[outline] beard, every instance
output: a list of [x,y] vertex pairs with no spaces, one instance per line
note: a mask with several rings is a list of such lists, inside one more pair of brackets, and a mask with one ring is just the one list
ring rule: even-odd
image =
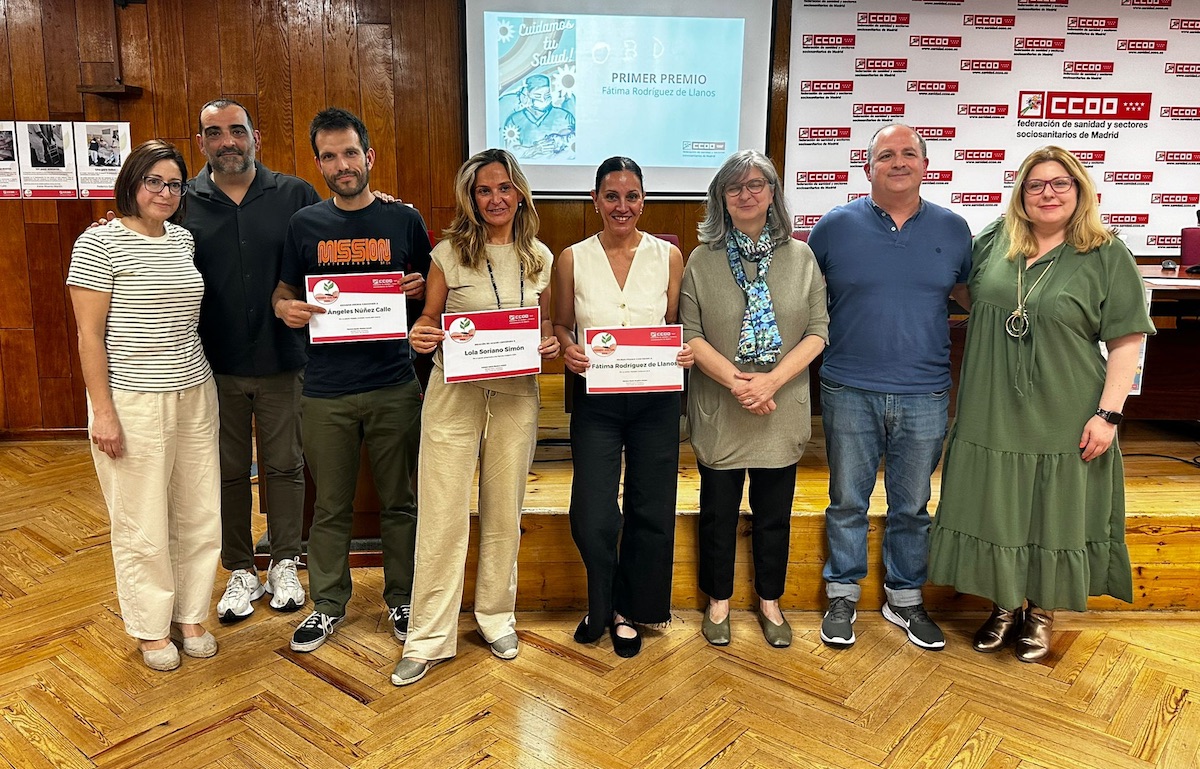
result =
[[335,176],[324,176],[327,185],[332,192],[344,198],[353,198],[362,192],[368,186],[370,174],[368,170],[361,173],[355,172],[350,176],[339,179]]
[[233,175],[244,173],[254,166],[254,150],[251,146],[245,153],[229,151],[208,157],[209,164],[219,173]]

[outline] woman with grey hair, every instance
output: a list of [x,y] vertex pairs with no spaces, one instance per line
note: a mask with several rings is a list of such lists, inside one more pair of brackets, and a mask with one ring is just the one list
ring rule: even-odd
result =
[[769,645],[783,648],[791,643],[791,630],[778,605],[785,583],[796,467],[811,433],[808,366],[828,342],[825,286],[809,246],[790,237],[790,217],[772,161],[755,150],[743,150],[726,159],[708,188],[706,217],[698,228],[701,245],[690,254],[682,281],[680,309],[685,341],[693,348],[695,361],[688,402],[691,437],[700,475],[699,586],[710,597],[701,630],[713,646],[730,643],[729,600],[733,594],[736,533],[745,477],[750,476],[750,506],[753,516],[752,544],[759,623]]

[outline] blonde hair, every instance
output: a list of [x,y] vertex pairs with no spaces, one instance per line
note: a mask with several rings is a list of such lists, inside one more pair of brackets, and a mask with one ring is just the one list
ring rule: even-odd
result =
[[1037,255],[1039,250],[1031,220],[1025,210],[1025,195],[1023,186],[1032,168],[1040,163],[1055,162],[1061,164],[1076,183],[1077,205],[1065,229],[1065,241],[1079,253],[1087,253],[1112,240],[1115,236],[1115,231],[1103,225],[1099,213],[1095,186],[1083,165],[1072,153],[1056,146],[1046,146],[1034,150],[1022,163],[1018,170],[1006,213],[1004,226],[1009,242],[1005,258],[1011,261],[1020,256],[1024,258]]
[[455,180],[456,211],[451,223],[442,233],[458,253],[461,265],[477,270],[485,263],[487,229],[480,216],[474,194],[475,179],[480,169],[493,163],[501,164],[521,197],[513,221],[513,234],[514,246],[526,275],[536,278],[545,267],[545,258],[536,238],[540,225],[540,218],[534,206],[528,182],[515,158],[504,149],[488,149],[474,155],[460,167]]

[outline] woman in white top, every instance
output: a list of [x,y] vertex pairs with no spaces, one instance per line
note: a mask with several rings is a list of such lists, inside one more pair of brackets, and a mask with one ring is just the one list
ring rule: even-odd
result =
[[139,640],[145,664],[156,670],[172,670],[181,664],[173,637],[190,657],[209,657],[217,653],[216,639],[199,624],[208,616],[220,545],[217,391],[197,332],[203,282],[193,263],[194,243],[190,232],[174,223],[180,219],[187,175],[185,159],[171,143],[153,139],[133,150],[114,185],[120,218],[108,226],[89,228],[75,243],[67,280],[78,328],[80,356],[89,404],[89,430],[95,467],[108,508],[118,597],[127,633]]
[[[595,643],[608,627],[616,654],[630,658],[640,651],[641,639],[635,624],[664,627],[670,620],[680,408],[679,393],[587,394],[585,381],[590,362],[581,343],[583,329],[622,326],[658,326],[675,323],[684,264],[679,248],[636,228],[644,207],[643,172],[632,159],[612,156],[599,166],[591,195],[603,223],[603,231],[564,250],[554,267],[555,331],[563,347],[565,366],[575,374],[570,428],[574,469],[570,511],[571,531],[588,573],[589,610],[573,636],[578,643]],[[692,351],[685,344],[675,360],[684,368],[692,366]],[[625,456],[624,515],[618,503],[623,450]]]
[[512,660],[519,652],[515,624],[516,575],[522,502],[536,442],[539,393],[536,375],[446,383],[440,347],[446,336],[441,327],[441,314],[540,306],[543,336],[538,351],[544,359],[554,359],[560,350],[548,317],[552,253],[536,238],[539,222],[526,178],[510,152],[490,148],[465,161],[455,180],[457,211],[441,242],[433,249],[423,312],[410,331],[410,346],[419,353],[436,352],[423,408],[418,475],[418,512],[411,617],[403,654],[390,679],[399,687],[417,682],[435,664],[455,657],[470,523],[470,478],[479,461],[478,525],[480,530],[474,602],[478,631],[496,657]]

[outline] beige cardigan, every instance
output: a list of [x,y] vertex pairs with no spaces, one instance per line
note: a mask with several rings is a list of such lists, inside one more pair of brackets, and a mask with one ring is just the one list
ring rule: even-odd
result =
[[[780,468],[798,462],[811,435],[811,412],[807,369],[775,393],[776,411],[766,415],[755,415],[744,409],[726,388],[695,368],[691,371],[688,400],[691,441],[698,461],[713,469]],[[685,342],[701,337],[729,360],[734,359],[747,299],[733,278],[725,249],[714,250],[703,244],[690,254],[683,278],[679,308]],[[807,335],[816,335],[828,342],[828,318],[825,285],[810,247],[800,241],[792,240],[775,250],[767,278],[782,342],[781,359]],[[770,371],[773,366],[736,364],[742,371]],[[755,275],[755,265],[746,262],[748,278]]]

